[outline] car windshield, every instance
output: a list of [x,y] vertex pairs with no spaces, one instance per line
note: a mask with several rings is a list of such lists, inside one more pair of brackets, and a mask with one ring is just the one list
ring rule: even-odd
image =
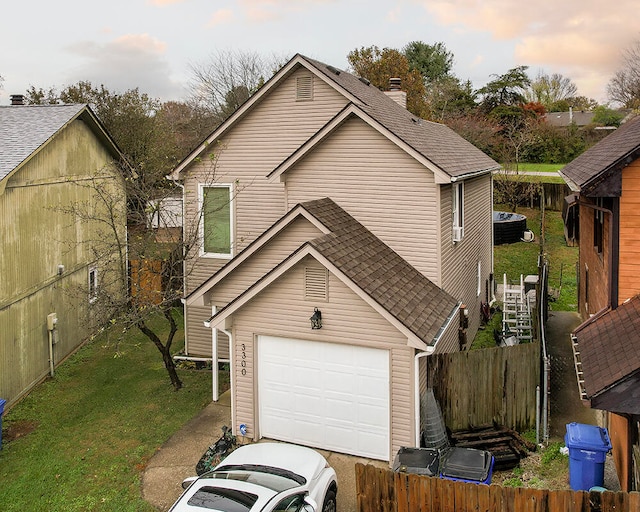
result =
[[265,487],[274,491],[279,492],[299,486],[303,485],[307,482],[305,478],[293,472],[279,468],[257,465],[227,465],[219,468],[210,474],[206,475],[209,478],[231,479],[248,482]]
[[236,490],[212,487],[208,486],[203,486],[196,491],[188,501],[188,505],[206,509],[227,512],[248,512],[257,500],[258,496],[251,493]]

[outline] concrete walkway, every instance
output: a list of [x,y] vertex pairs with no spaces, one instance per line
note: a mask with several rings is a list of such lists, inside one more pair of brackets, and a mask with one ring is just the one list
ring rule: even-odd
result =
[[[222,426],[231,424],[230,392],[228,391],[221,396],[219,401],[211,403],[166,442],[149,461],[142,478],[142,497],[160,511],[166,511],[182,493],[181,482],[187,477],[196,475],[195,467],[205,450],[222,435]],[[318,450],[327,460],[336,472],[338,481],[337,512],[356,512],[355,472],[355,463],[371,464],[381,468],[389,468],[387,461],[376,461],[322,450]]]

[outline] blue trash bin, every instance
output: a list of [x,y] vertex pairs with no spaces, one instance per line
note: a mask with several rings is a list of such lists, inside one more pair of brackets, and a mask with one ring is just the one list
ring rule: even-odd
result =
[[604,466],[606,455],[612,448],[607,429],[591,425],[574,423],[566,424],[565,444],[569,451],[569,468],[570,486],[572,490],[577,491],[582,490],[587,491],[593,487],[602,487],[604,482]]
[[0,451],[2,448],[2,417],[4,412],[4,408],[6,403],[6,400],[2,399],[0,399]]

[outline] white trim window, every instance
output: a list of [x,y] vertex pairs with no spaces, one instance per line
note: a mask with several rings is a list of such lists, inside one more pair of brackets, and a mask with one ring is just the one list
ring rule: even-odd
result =
[[210,185],[199,185],[199,199],[202,216],[200,224],[200,255],[208,257],[231,258],[233,243],[233,229],[232,184],[216,184]]
[[477,297],[479,297],[482,291],[482,264],[481,260],[478,260],[477,265]]
[[453,222],[452,231],[452,239],[454,243],[462,241],[464,234],[464,182],[453,183],[452,190],[452,218]]
[[88,268],[88,293],[89,303],[94,303],[98,298],[98,289],[99,285],[98,276],[98,270],[96,266],[92,266]]

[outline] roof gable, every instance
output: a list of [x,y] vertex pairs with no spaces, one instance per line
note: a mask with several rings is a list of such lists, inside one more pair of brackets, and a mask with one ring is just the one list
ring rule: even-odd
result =
[[586,195],[593,191],[602,183],[613,175],[617,174],[634,160],[640,157],[640,116],[625,123],[619,128],[580,155],[560,170],[560,173],[574,191],[579,191]]
[[302,244],[292,255],[273,269],[211,318],[211,325],[217,326],[305,257],[310,255],[320,262],[402,332],[406,334],[411,345],[423,349],[435,343],[444,325],[448,322],[459,306],[456,300],[429,280],[330,199],[326,198],[298,205],[330,228],[331,232]]
[[351,74],[298,54],[294,57],[282,68],[257,92],[240,107],[197,148],[179,164],[171,175],[172,179],[180,179],[180,174],[215,141],[220,139],[231,126],[242,119],[247,113],[295,70],[302,66],[343,95],[383,129],[383,133],[403,142],[405,150],[410,149],[431,162],[451,178],[458,178],[499,169],[499,164],[445,125],[419,119],[375,87]]
[[6,184],[6,178],[17,171],[69,124],[79,118],[86,122],[91,129],[115,157],[121,157],[120,152],[99,121],[87,105],[82,104],[66,105],[30,105],[26,106],[18,105],[0,107],[0,193],[2,193]]

